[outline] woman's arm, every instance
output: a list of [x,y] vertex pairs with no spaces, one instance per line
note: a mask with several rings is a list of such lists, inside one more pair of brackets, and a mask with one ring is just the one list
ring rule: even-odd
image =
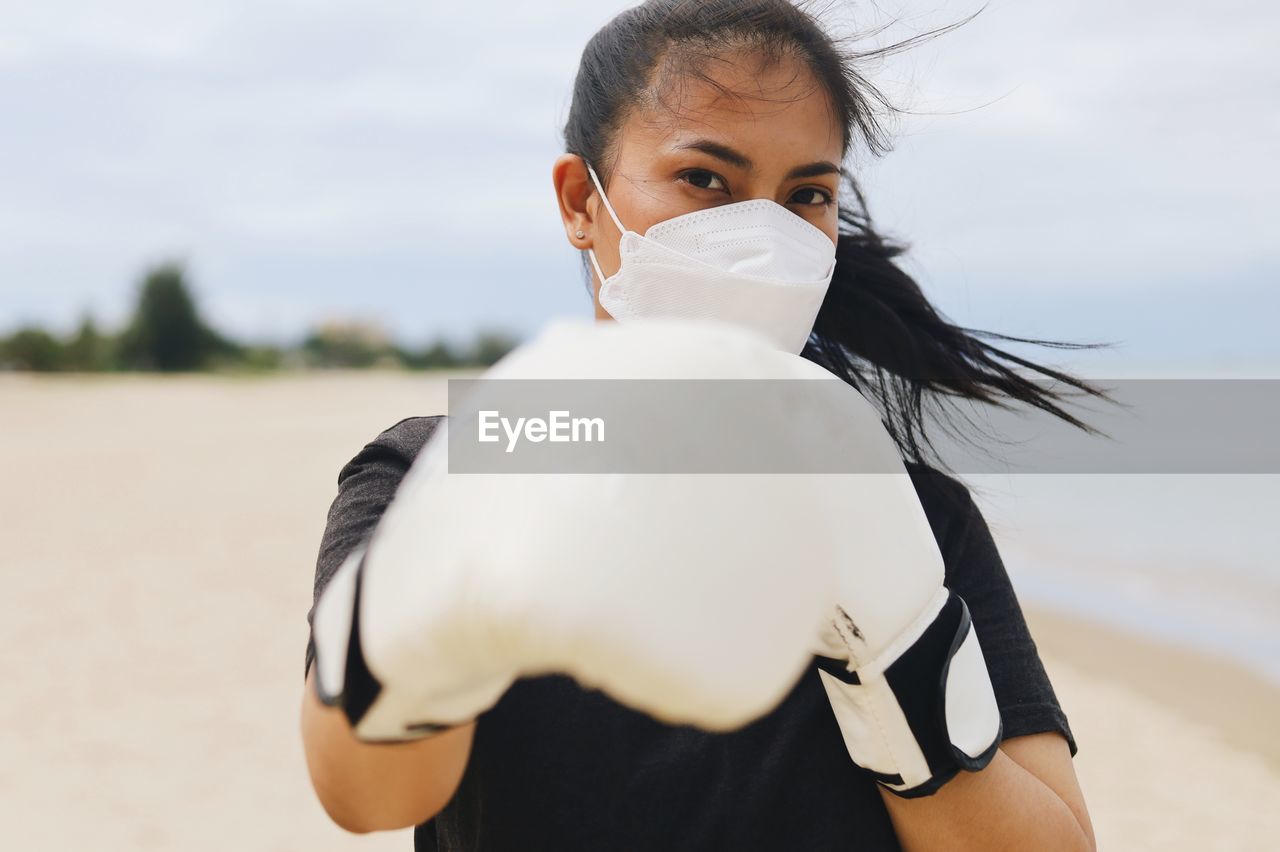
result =
[[301,710],[301,727],[304,749],[312,784],[326,813],[342,828],[358,833],[407,828],[423,823],[440,812],[456,792],[468,760],[474,732],[474,722],[420,740],[394,744],[369,744],[356,739],[342,710],[321,704],[314,686],[315,671],[308,671]]
[[979,772],[961,772],[933,795],[909,800],[882,789],[881,793],[903,848],[907,850],[1094,850],[1093,829],[1073,765],[1074,740],[1035,645],[992,533],[966,485],[925,465],[911,468],[946,560],[947,584],[967,601],[1001,711],[1004,737],[992,763]]
[[962,772],[931,796],[912,799],[901,798],[884,789],[879,789],[903,849],[910,852],[981,850],[988,852],[1003,850],[1096,850],[1096,844],[1090,819],[1075,773],[1066,739],[1056,733],[1048,732],[1017,737],[1003,742],[991,763],[979,772]]
[[[402,744],[367,743],[356,739],[342,710],[322,704],[315,690],[314,647],[307,643],[305,687],[301,708],[301,735],[312,784],[324,809],[339,826],[356,833],[405,828],[425,822],[441,811],[456,791],[469,757],[475,723]],[[317,560],[314,596],[316,602],[349,554],[368,539],[418,452],[445,418],[441,417],[415,417],[402,420],[369,443],[339,472],[339,491],[331,505]],[[314,619],[314,604],[307,623]]]

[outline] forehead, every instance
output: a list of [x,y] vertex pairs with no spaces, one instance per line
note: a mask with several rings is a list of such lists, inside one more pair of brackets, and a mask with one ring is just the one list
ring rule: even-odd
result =
[[766,158],[829,159],[837,162],[842,158],[843,132],[827,88],[803,61],[791,55],[769,56],[745,49],[708,56],[670,54],[657,64],[648,88],[619,130],[618,150],[662,149],[692,135],[711,136],[736,148],[751,148]]

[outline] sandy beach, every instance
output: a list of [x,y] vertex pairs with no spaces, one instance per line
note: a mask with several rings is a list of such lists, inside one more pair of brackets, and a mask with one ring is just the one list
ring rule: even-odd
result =
[[[256,377],[0,377],[0,502],[4,547],[0,563],[0,637],[3,641],[0,758],[0,814],[5,848],[27,850],[411,850],[409,831],[353,837],[330,823],[308,785],[297,724],[315,553],[339,468],[378,432],[406,416],[444,411],[446,388],[439,375],[376,373]],[[1273,849],[1280,830],[1280,689],[1242,668],[1028,605],[1028,620],[1081,748],[1076,760],[1102,850]]]

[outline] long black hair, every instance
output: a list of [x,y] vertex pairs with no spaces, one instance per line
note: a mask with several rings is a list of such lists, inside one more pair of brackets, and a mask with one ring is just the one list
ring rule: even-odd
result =
[[[1066,349],[1084,349],[1107,345],[1022,338],[954,325],[928,301],[918,284],[895,261],[906,249],[876,232],[861,189],[847,168],[842,180],[835,273],[803,355],[854,386],[875,405],[906,461],[943,464],[925,428],[925,405],[936,407],[944,424],[955,399],[1003,405],[1008,399],[1042,409],[1092,434],[1098,431],[1060,407],[1064,393],[1041,386],[1015,368],[1022,367],[1093,396],[1109,400],[1104,391],[1082,380],[995,347],[989,339]],[[845,158],[859,143],[874,155],[886,152],[891,143],[882,118],[895,108],[859,69],[867,60],[894,53],[967,22],[961,21],[876,50],[858,50],[853,36],[838,38],[829,35],[804,0],[648,0],[619,14],[592,37],[583,52],[564,133],[565,150],[591,163],[606,187],[612,170],[617,132],[634,107],[662,102],[667,87],[691,75],[735,98],[707,73],[706,66],[731,49],[750,48],[769,62],[788,56],[800,58],[827,91],[842,129]],[[584,252],[584,268],[589,283],[591,271]]]

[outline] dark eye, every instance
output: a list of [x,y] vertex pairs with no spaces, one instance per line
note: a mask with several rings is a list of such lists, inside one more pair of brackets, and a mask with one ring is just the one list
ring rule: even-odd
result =
[[[722,178],[711,172],[699,169],[695,169],[684,173],[681,178],[697,188],[706,189],[713,191],[720,191],[727,190],[727,186]],[[714,185],[718,182],[719,186]]]
[[[830,193],[824,190],[813,187],[806,187],[797,191],[793,198],[798,203],[808,206],[823,206],[832,203],[833,199]],[[803,199],[808,195],[808,201]]]

